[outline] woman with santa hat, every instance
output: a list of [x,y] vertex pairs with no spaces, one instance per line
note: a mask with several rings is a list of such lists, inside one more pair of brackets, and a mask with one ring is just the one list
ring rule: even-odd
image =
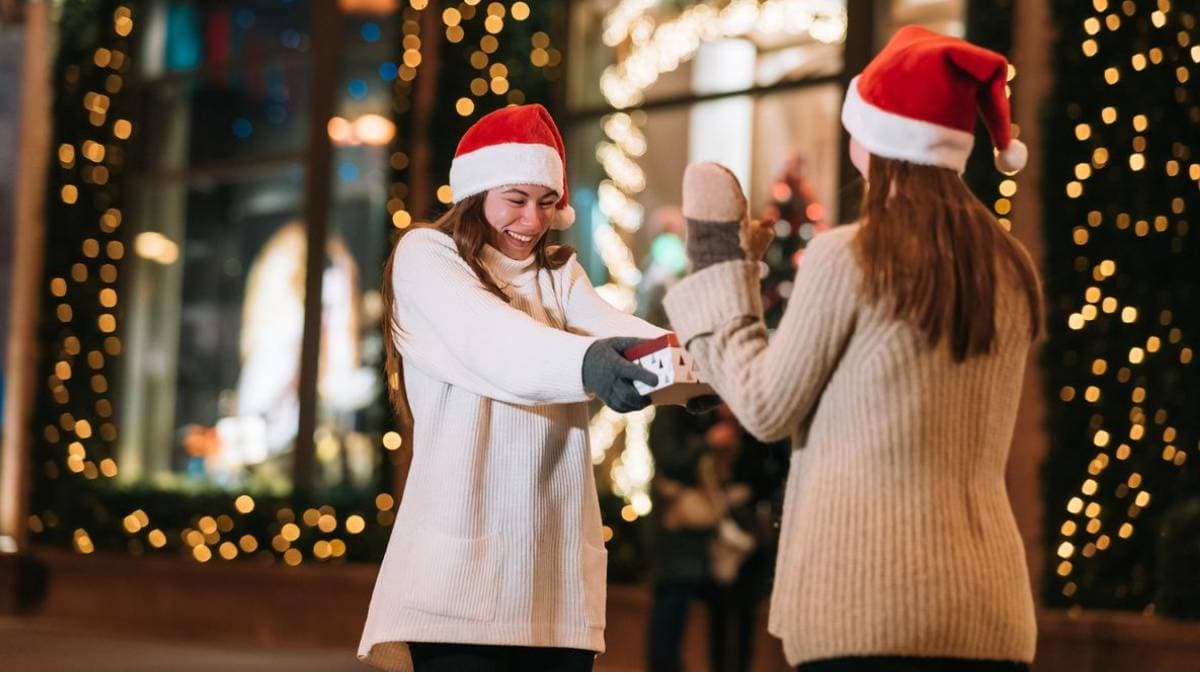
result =
[[591,670],[595,655],[604,650],[606,555],[588,435],[588,400],[594,395],[619,413],[641,409],[650,402],[635,389],[634,380],[657,385],[657,376],[624,359],[620,352],[640,339],[660,337],[666,331],[614,309],[597,294],[571,249],[548,243],[547,232],[571,225],[563,142],[548,111],[537,104],[502,108],[479,119],[462,137],[449,173],[455,204],[431,226],[414,228],[399,239],[384,271],[385,335],[393,402],[401,414],[411,410],[413,459],[360,644],[359,658],[380,668],[428,670]]
[[741,188],[731,173],[716,164],[690,165],[684,177],[684,204],[692,274],[674,286],[664,301],[672,327],[746,429],[765,442],[790,437],[794,448],[786,493],[769,627],[782,640],[789,663],[816,670],[1027,669],[1035,653],[1036,623],[1024,549],[1005,489],[1005,471],[1028,353],[1041,328],[1042,298],[1035,268],[1024,249],[966,187],[960,177],[973,144],[976,115],[981,115],[997,151],[997,167],[1011,173],[1025,164],[1026,148],[1012,137],[1005,85],[1008,65],[1002,55],[917,27],[903,28],[849,86],[841,118],[851,137],[850,156],[867,181],[861,219],[813,238],[798,271],[791,299],[777,332],[769,336],[763,322],[758,267],[740,247],[749,226]]

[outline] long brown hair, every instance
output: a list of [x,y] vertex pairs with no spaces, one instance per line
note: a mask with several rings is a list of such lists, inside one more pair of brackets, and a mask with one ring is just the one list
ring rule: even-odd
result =
[[[484,246],[492,229],[488,223],[484,211],[486,192],[463,199],[456,203],[444,214],[431,224],[420,225],[409,229],[432,228],[450,236],[454,241],[459,254],[489,291],[508,304],[509,299],[487,271],[481,261]],[[399,327],[395,311],[395,291],[393,287],[393,269],[396,249],[405,233],[400,233],[385,264],[382,282],[383,318],[383,334],[386,358],[385,363],[389,397],[393,410],[406,432],[404,436],[408,440],[412,422],[412,417],[404,385],[402,360],[396,342]],[[570,247],[551,244],[548,230],[534,250],[538,269],[556,270],[566,264],[575,251]]]
[[[1040,336],[1043,307],[1037,274],[1026,252],[974,195],[955,171],[871,155],[862,211],[862,226],[856,237],[857,252],[865,273],[865,290],[869,299],[886,303],[894,317],[908,322],[924,334],[931,347],[948,338],[955,362],[993,351],[997,339],[996,316],[999,285],[1014,276],[1024,291],[1030,319],[1031,340]],[[999,264],[1012,271],[1006,275]]]

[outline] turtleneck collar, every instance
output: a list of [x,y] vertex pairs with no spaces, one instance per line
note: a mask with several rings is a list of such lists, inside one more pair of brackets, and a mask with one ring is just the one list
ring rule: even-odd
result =
[[537,275],[536,253],[519,260],[510,258],[491,245],[485,243],[481,252],[481,261],[491,274],[495,282],[502,288],[509,286],[522,286],[535,280]]

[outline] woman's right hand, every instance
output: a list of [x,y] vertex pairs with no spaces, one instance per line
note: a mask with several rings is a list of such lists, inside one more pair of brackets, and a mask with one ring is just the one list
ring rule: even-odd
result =
[[640,410],[650,404],[650,398],[639,393],[635,387],[634,381],[640,381],[651,386],[658,385],[658,376],[625,358],[622,352],[642,341],[642,338],[622,337],[598,339],[585,353],[582,368],[582,377],[585,390],[596,395],[599,399],[614,411],[624,413]]

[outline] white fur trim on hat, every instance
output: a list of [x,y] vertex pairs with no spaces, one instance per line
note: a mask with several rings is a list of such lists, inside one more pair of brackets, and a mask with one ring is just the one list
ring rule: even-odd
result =
[[902,116],[881,109],[863,100],[858,91],[858,76],[849,85],[842,111],[842,122],[848,132],[873,154],[882,157],[953,169],[962,174],[974,144],[974,135],[960,130]]
[[576,213],[573,207],[568,205],[558,210],[551,224],[552,229],[559,230],[565,230],[571,227],[576,218]]
[[1015,174],[1024,168],[1027,163],[1028,157],[1028,150],[1026,145],[1022,142],[1016,139],[1012,139],[1008,147],[1003,150],[996,153],[995,162],[997,168],[1002,172],[1008,174]]
[[564,170],[562,160],[554,148],[544,144],[502,143],[481,148],[454,158],[450,170],[450,184],[455,202],[491,189],[507,185],[526,184],[541,185],[562,194]]

